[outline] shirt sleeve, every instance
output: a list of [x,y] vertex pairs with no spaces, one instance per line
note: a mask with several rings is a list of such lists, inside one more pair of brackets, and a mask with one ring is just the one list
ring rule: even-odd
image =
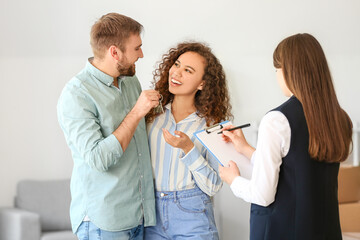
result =
[[256,151],[252,154],[253,170],[251,180],[246,179],[240,176],[235,178],[230,187],[235,196],[243,199],[248,202],[257,204],[263,206],[268,206],[274,201],[278,182],[280,167],[282,163],[282,158],[286,156],[289,150],[290,145],[291,131],[289,123],[285,115],[278,111],[272,111],[265,115],[261,122],[259,127],[258,140]]
[[59,122],[64,132],[66,140],[74,154],[80,155],[81,157],[90,167],[99,171],[107,171],[110,167],[118,162],[123,153],[121,145],[113,134],[106,137],[103,136],[99,120],[97,117],[97,111],[95,105],[81,88],[65,88],[58,102],[58,116]]
[[180,157],[180,159],[188,168],[191,172],[198,187],[209,196],[213,196],[221,189],[222,185],[222,181],[218,173],[218,163],[216,159],[212,155],[206,151],[204,153],[205,157],[201,154],[199,150],[195,146],[184,156]]

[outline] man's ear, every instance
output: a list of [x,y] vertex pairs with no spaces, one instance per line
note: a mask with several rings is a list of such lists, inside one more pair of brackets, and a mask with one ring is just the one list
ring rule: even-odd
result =
[[203,90],[203,87],[205,83],[204,79],[199,85],[197,89],[199,90]]
[[111,57],[115,59],[116,60],[120,60],[122,58],[122,54],[123,54],[121,50],[115,46],[113,45],[109,47],[108,51]]

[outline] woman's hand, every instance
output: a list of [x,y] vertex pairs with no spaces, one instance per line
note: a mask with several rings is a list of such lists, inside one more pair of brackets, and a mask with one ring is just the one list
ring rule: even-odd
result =
[[254,148],[250,146],[246,140],[244,135],[241,129],[237,129],[232,131],[225,131],[223,130],[229,129],[235,127],[231,125],[230,126],[226,126],[222,131],[223,131],[222,136],[224,141],[227,142],[232,142],[237,152],[238,152],[244,155],[249,159],[250,159],[252,155],[255,150]]
[[236,163],[232,161],[229,161],[229,165],[228,167],[224,167],[220,165],[219,166],[219,174],[222,180],[226,182],[226,183],[230,185],[237,176],[240,176],[240,173],[239,168],[238,168]]
[[181,148],[184,152],[186,155],[194,146],[194,144],[188,136],[184,133],[180,131],[174,131],[174,134],[177,136],[173,136],[168,130],[164,129],[162,129],[164,138],[167,143],[176,148]]

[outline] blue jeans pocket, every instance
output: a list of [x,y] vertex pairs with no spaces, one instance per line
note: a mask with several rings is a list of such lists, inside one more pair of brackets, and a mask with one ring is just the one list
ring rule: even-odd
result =
[[87,221],[83,222],[82,222],[78,228],[76,232],[76,234],[79,240],[88,240],[89,238],[89,222],[85,222]]
[[190,213],[204,213],[206,209],[203,199],[201,195],[197,195],[195,196],[190,197],[186,198],[183,198],[177,199],[176,204],[179,209],[185,212]]

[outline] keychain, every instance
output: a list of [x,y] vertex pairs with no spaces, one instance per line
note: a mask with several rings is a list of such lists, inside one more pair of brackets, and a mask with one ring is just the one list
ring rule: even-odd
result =
[[161,97],[159,101],[159,105],[154,108],[154,111],[156,114],[160,114],[164,112],[163,110],[162,103],[163,97],[160,93],[160,97]]

